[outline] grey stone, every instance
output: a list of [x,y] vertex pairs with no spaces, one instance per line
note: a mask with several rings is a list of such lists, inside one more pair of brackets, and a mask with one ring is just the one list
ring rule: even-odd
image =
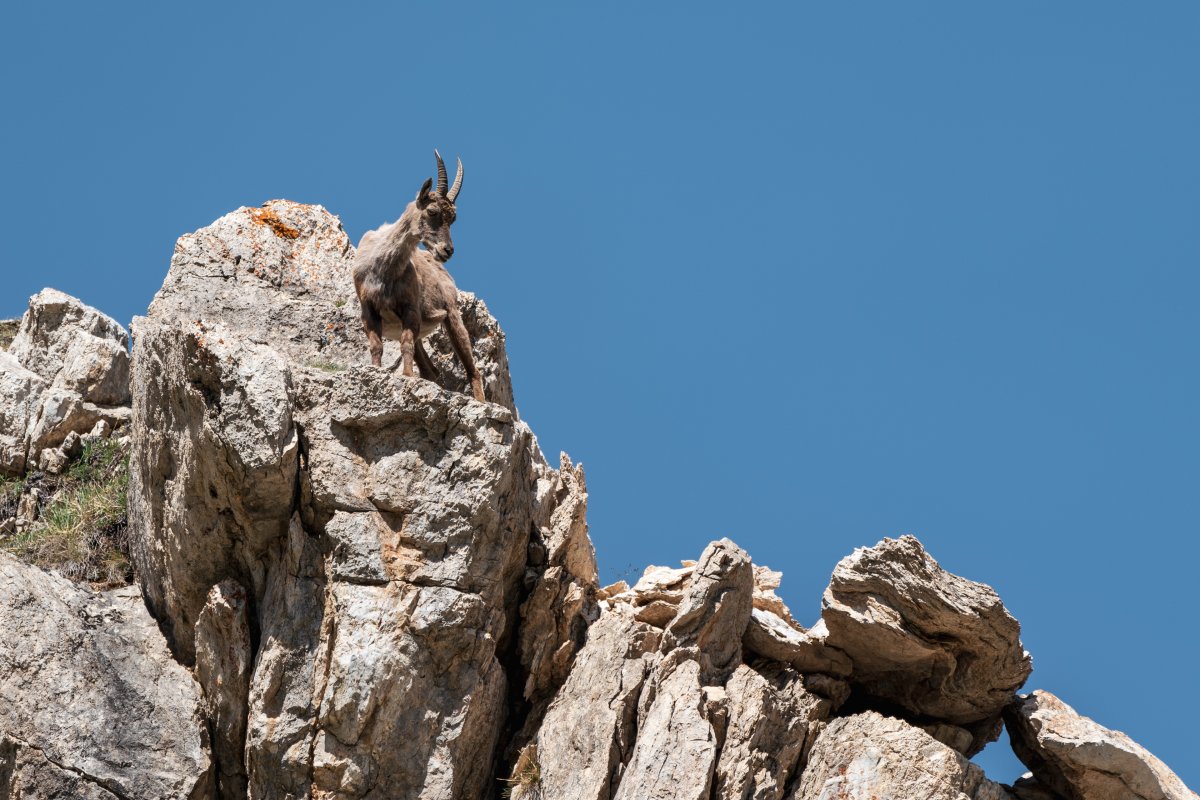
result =
[[1021,646],[1019,623],[1009,614],[992,588],[944,571],[915,538],[906,535],[898,540],[885,539],[872,548],[861,548],[838,563],[824,596],[822,617],[829,631],[824,643],[846,653],[853,663],[852,681],[878,697],[897,703],[915,713],[960,726],[979,725],[986,741],[1000,712],[1031,672],[1031,659]]
[[1089,718],[1081,715],[1049,692],[1038,690],[1020,698],[1005,710],[1005,719],[1014,751],[1031,771],[1038,784],[1072,800],[1196,800],[1196,795],[1162,762],[1123,733],[1105,728]]
[[158,800],[165,798],[207,799],[211,791],[210,759],[202,714],[200,690],[190,673],[174,661],[154,620],[148,615],[135,587],[97,593],[0,554],[0,663],[0,795],[27,798],[83,797]]

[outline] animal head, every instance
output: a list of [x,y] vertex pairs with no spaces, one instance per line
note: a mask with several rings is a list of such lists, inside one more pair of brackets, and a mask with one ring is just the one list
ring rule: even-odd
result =
[[420,241],[431,250],[439,261],[446,262],[453,254],[454,250],[450,229],[456,218],[456,200],[462,185],[463,171],[461,159],[458,160],[456,177],[452,186],[448,186],[448,177],[444,163],[439,153],[435,150],[438,177],[436,189],[431,178],[427,179],[421,188],[415,201],[418,214],[417,228]]

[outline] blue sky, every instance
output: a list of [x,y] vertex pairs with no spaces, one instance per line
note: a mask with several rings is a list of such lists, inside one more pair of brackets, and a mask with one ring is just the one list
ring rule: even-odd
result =
[[[75,294],[125,322],[144,310],[165,275],[174,239],[237,207],[280,197],[324,205],[340,216],[352,238],[398,214],[432,170],[432,147],[466,162],[452,268],[461,288],[481,294],[507,330],[519,406],[551,457],[563,448],[588,468],[592,533],[606,580],[642,565],[696,557],[708,540],[727,535],[785,575],[783,593],[800,619],[813,622],[832,566],[853,548],[911,531],[951,570],[994,586],[1021,623],[1036,668],[1027,688],[1047,688],[1107,726],[1124,730],[1200,786],[1195,569],[1200,553],[1199,299],[1200,5],[1095,3],[457,4],[79,4],[6,6],[0,27],[2,316],[15,316],[44,284]],[[1022,770],[999,743],[978,758],[994,779],[1010,780]]]

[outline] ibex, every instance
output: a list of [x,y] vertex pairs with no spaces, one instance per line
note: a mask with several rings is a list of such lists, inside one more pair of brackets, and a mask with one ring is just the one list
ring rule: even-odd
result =
[[[382,366],[383,336],[401,342],[402,375],[414,376],[414,357],[424,377],[434,378],[438,373],[420,341],[442,324],[469,377],[475,399],[485,401],[481,376],[472,359],[472,345],[458,308],[458,289],[443,264],[455,252],[449,230],[456,218],[455,202],[462,185],[463,169],[459,158],[455,181],[449,188],[446,169],[440,154],[435,150],[438,179],[436,189],[429,178],[398,220],[362,235],[352,271],[373,366]],[[420,250],[417,244],[424,244],[429,250]]]

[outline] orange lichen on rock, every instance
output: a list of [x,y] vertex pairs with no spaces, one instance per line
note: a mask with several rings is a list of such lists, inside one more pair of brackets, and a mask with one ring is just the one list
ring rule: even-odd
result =
[[252,219],[258,224],[269,226],[278,237],[289,239],[297,239],[300,235],[300,231],[284,222],[271,207],[264,207],[259,209],[247,209]]

